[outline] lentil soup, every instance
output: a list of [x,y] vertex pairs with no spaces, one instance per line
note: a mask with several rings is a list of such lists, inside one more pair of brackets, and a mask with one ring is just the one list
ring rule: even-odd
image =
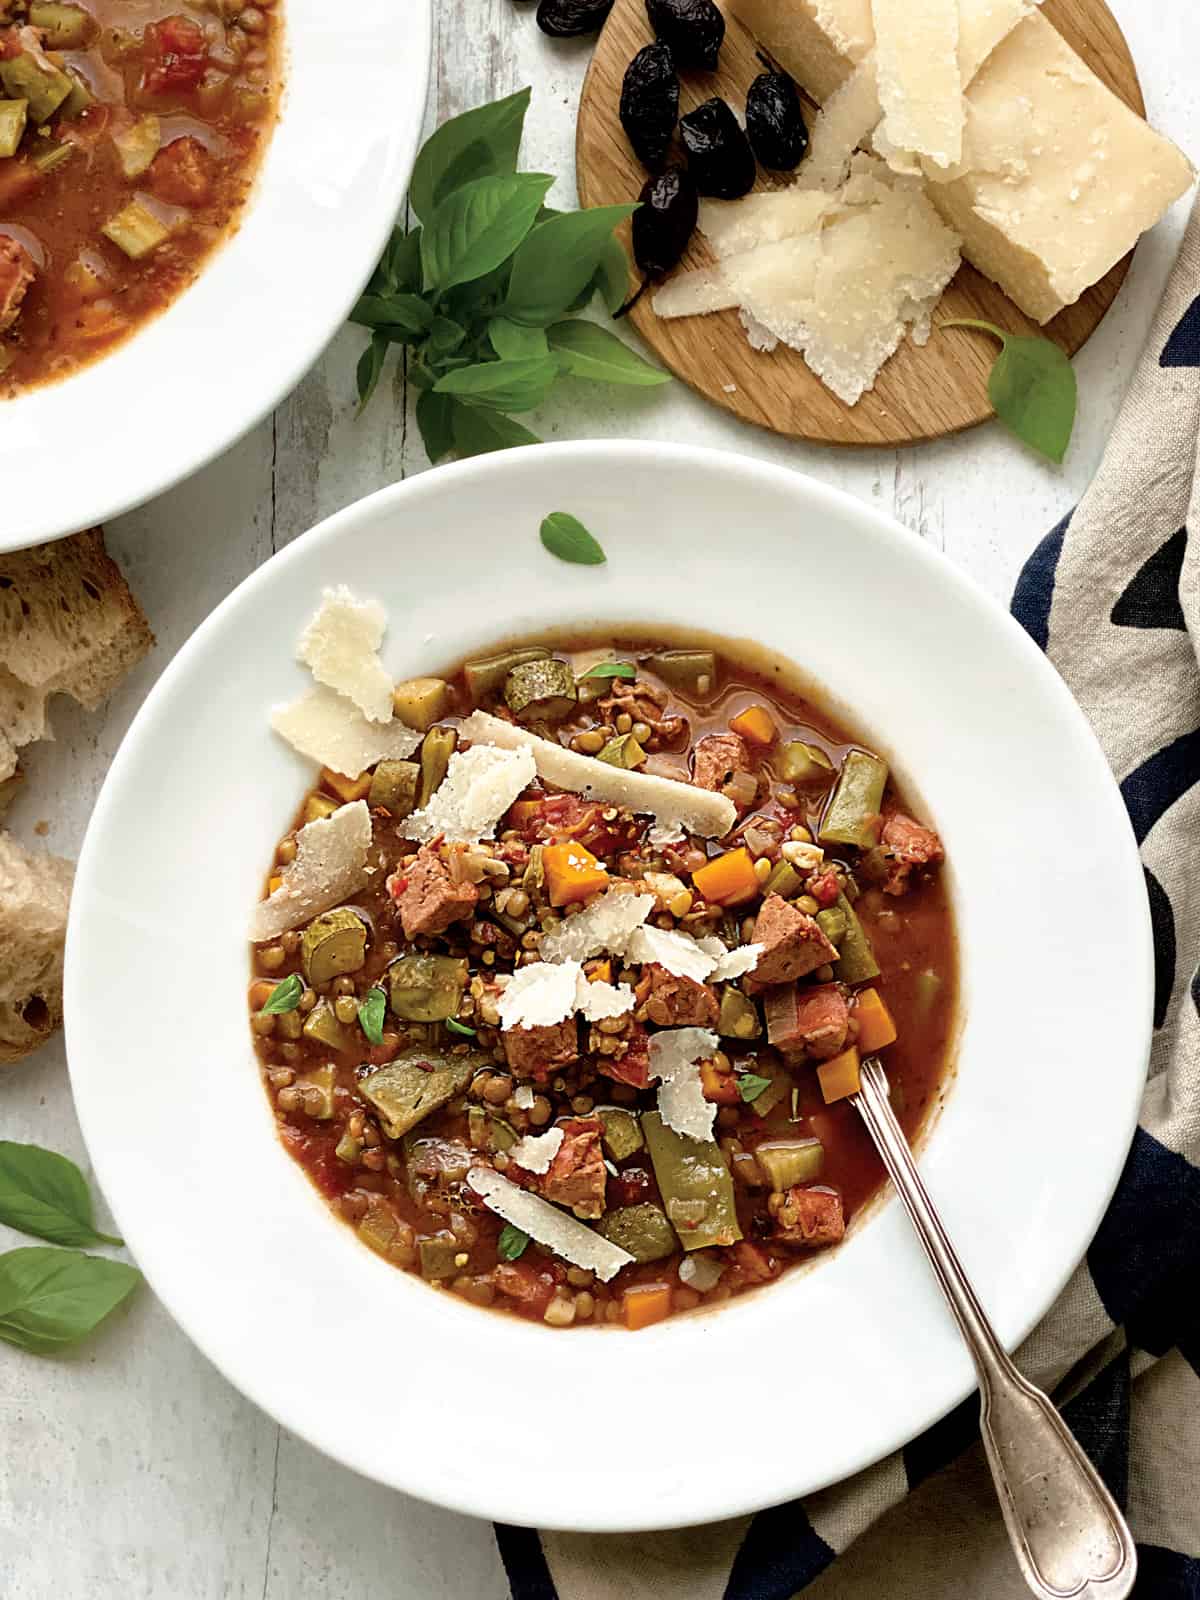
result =
[[[835,1245],[882,1184],[883,1170],[848,1098],[863,1056],[881,1055],[902,1124],[913,1138],[940,1096],[948,1073],[956,1010],[957,954],[939,836],[920,820],[885,763],[778,666],[764,673],[735,647],[573,637],[567,646],[518,645],[394,689],[395,715],[414,730],[411,754],[348,775],[324,768],[277,848],[266,891],[277,900],[313,828],[364,806],[370,819],[366,885],[253,946],[250,1025],[281,1140],[334,1210],[373,1251],[444,1292],[559,1327],[613,1323],[634,1329],[747,1292]],[[491,828],[468,816],[505,756],[513,758],[513,787],[495,800]],[[515,752],[532,747],[538,772],[516,770]],[[668,780],[657,797],[643,779]]]
[[236,227],[277,114],[283,0],[69,0],[0,0],[0,398],[63,377],[109,350],[172,301],[194,278],[214,248]]

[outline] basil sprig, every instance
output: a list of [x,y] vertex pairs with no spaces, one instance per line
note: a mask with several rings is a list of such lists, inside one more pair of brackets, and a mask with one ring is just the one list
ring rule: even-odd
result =
[[989,397],[998,417],[1017,437],[1054,463],[1062,464],[1072,436],[1077,409],[1077,378],[1068,356],[1050,340],[1040,336],[1013,335],[988,322],[975,319],[956,319],[945,322],[943,327],[976,329],[1000,340],[1003,347],[992,368],[988,387]]
[[34,1145],[0,1140],[0,1222],[19,1231],[61,1246],[82,1247],[100,1244],[121,1246],[121,1239],[95,1230],[91,1198],[83,1175],[75,1163],[61,1155]]
[[511,1224],[506,1224],[499,1235],[497,1243],[497,1253],[503,1260],[510,1261],[516,1260],[522,1255],[529,1243],[529,1236],[522,1230]]
[[577,681],[582,682],[591,679],[614,679],[635,680],[637,676],[637,668],[633,663],[622,661],[602,661],[587,669]]
[[760,1097],[770,1085],[771,1079],[754,1074],[747,1073],[738,1078],[737,1082],[742,1101],[747,1104],[752,1103]]
[[540,528],[541,543],[552,554],[566,563],[588,565],[606,564],[607,557],[602,547],[590,532],[573,516],[564,512],[553,512],[544,519]]
[[262,1015],[277,1015],[286,1013],[296,1009],[304,992],[305,985],[300,974],[294,973],[277,983],[262,1008]]
[[378,986],[374,986],[368,992],[358,1010],[358,1018],[363,1034],[372,1045],[379,1046],[383,1041],[383,1024],[386,1016],[387,998],[384,990]]
[[562,214],[544,204],[552,176],[517,172],[517,159],[530,93],[528,89],[454,118],[432,134],[417,159],[409,201],[420,225],[395,232],[350,319],[372,333],[356,369],[360,410],[378,388],[392,345],[407,349],[407,376],[418,392],[416,420],[431,462],[454,452],[465,457],[540,441],[513,416],[540,408],[563,375],[631,387],[650,387],[670,380],[604,327],[574,317],[599,293],[611,313],[622,305],[629,285],[626,256],[613,231],[638,208],[624,204]]

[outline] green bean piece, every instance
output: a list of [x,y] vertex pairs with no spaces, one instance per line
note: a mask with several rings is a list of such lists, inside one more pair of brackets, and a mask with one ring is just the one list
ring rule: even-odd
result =
[[803,881],[793,865],[788,861],[781,859],[775,864],[763,888],[763,895],[775,894],[786,899],[799,895],[803,889]]
[[67,73],[72,85],[70,93],[59,108],[58,115],[61,120],[75,120],[89,107],[95,103],[95,98],[87,84],[77,72],[68,67]]
[[465,663],[464,674],[467,690],[473,702],[478,704],[486,697],[501,691],[509,674],[516,666],[529,662],[550,659],[550,650],[544,647],[528,647],[508,651]]
[[652,1262],[673,1255],[679,1246],[679,1240],[671,1223],[662,1209],[651,1201],[608,1211],[595,1225],[596,1231],[608,1240],[628,1252],[640,1263]]
[[852,906],[844,894],[839,894],[837,908],[845,916],[846,926],[839,947],[839,959],[835,967],[835,975],[839,981],[849,984],[858,984],[879,976],[880,970],[870,939]]
[[15,156],[27,123],[28,103],[25,99],[0,101],[0,159]]
[[457,748],[457,732],[452,728],[436,727],[429,730],[422,743],[420,755],[420,783],[417,799],[418,808],[425,807],[445,777],[450,758]]
[[43,177],[65,165],[70,159],[75,147],[69,143],[50,143],[39,141],[40,146],[32,156],[32,164]]
[[765,1119],[772,1110],[789,1099],[793,1086],[791,1074],[783,1067],[771,1061],[761,1061],[752,1069],[757,1075],[769,1079],[768,1086],[750,1102],[753,1110],[760,1119]]
[[396,1016],[406,1021],[427,1022],[441,1021],[456,1015],[468,978],[468,961],[464,959],[432,954],[412,954],[392,962],[387,971],[391,1010]]
[[140,117],[129,127],[113,134],[113,140],[125,176],[131,180],[145,173],[159,152],[161,144],[161,123],[157,115],[147,114]]
[[754,1155],[771,1189],[781,1193],[797,1184],[811,1182],[821,1175],[824,1159],[824,1147],[817,1138],[766,1140],[755,1148]]
[[781,781],[792,784],[802,784],[827,781],[835,766],[829,757],[819,746],[801,741],[788,741],[781,745],[776,762],[778,776]]
[[141,201],[134,200],[101,228],[101,233],[132,259],[137,261],[149,254],[169,237],[170,228]]
[[0,80],[8,97],[15,100],[26,99],[29,119],[38,127],[49,121],[71,92],[72,80],[41,53],[26,49],[18,56],[0,62]]
[[818,836],[821,844],[843,844],[866,850],[875,847],[878,841],[879,816],[888,775],[887,765],[879,758],[862,750],[851,750],[846,757],[826,809]]
[[732,1177],[716,1142],[692,1140],[667,1127],[658,1112],[649,1112],[642,1117],[642,1128],[668,1218],[674,1225],[684,1249],[689,1251],[714,1246],[726,1246],[737,1242],[743,1237],[737,1219]]
[[461,1247],[455,1236],[447,1230],[441,1230],[437,1235],[420,1239],[418,1245],[421,1273],[426,1279],[441,1280],[454,1277],[458,1270],[454,1260]]
[[680,692],[701,698],[708,696],[716,686],[717,668],[715,654],[710,651],[670,650],[650,655],[646,664],[664,683]]
[[45,47],[55,50],[76,50],[84,48],[90,41],[95,26],[93,18],[81,7],[52,0],[32,0],[29,11],[29,24],[43,32]]
[[846,917],[838,904],[817,912],[816,921],[827,939],[834,945],[840,947],[845,936],[847,928]]
[[762,1024],[756,1006],[739,990],[731,985],[726,985],[721,995],[717,1032],[723,1037],[746,1040],[758,1037],[762,1034]]

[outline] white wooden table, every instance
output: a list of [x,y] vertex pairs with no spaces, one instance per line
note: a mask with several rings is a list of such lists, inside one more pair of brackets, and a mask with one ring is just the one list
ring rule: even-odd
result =
[[[6,1600],[338,1600],[368,1596],[500,1600],[507,1593],[490,1526],[431,1508],[360,1480],[285,1433],[228,1386],[146,1293],[72,1359],[41,1361],[0,1345],[0,1589]],[[11,825],[29,843],[44,818],[49,848],[74,855],[113,752],[152,682],[203,617],[258,564],[324,517],[376,488],[428,467],[399,379],[387,382],[363,420],[355,417],[354,370],[363,335],[347,329],[274,416],[194,480],[109,527],[109,543],[158,633],[158,649],[101,714],[89,716],[62,705],[54,716],[59,742],[35,749]],[[1095,470],[1185,221],[1182,206],[1141,248],[1116,307],[1080,357],[1081,421],[1065,470],[1044,467],[994,424],[946,444],[911,450],[854,454],[787,443],[728,419],[678,386],[648,394],[569,384],[531,424],[549,440],[621,435],[705,443],[805,470],[891,511],[1004,600],[1035,541],[1074,504]],[[535,89],[525,148],[527,168],[564,175],[552,201],[572,205],[574,109],[590,47],[549,41],[534,27],[533,8],[506,0],[439,0],[428,124],[530,82]],[[1195,155],[1200,155],[1200,97],[1194,88],[1200,17],[1193,0],[1111,0],[1140,64],[1151,120]],[[72,1108],[61,1042],[0,1079],[0,1126],[5,1137],[36,1141],[87,1161]],[[871,1562],[855,1555],[852,1573],[819,1584],[820,1593],[852,1600],[872,1592]]]

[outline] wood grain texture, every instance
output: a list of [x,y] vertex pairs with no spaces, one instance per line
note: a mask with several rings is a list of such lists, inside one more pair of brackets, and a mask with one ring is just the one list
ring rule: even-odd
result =
[[[987,378],[997,350],[992,340],[960,330],[937,333],[936,324],[954,318],[982,318],[1014,332],[1046,333],[1071,356],[1087,341],[1111,306],[1129,269],[1131,255],[1042,330],[993,283],[965,262],[942,299],[930,342],[921,348],[906,339],[856,406],[849,407],[823,386],[798,352],[781,345],[769,356],[750,349],[736,311],[668,321],[655,316],[648,295],[631,313],[631,321],[665,365],[700,393],[742,419],[795,438],[830,444],[893,446],[932,440],[984,422],[994,415],[987,396]],[[621,129],[618,112],[622,78],[632,55],[652,38],[643,0],[618,0],[598,44],[581,95],[576,148],[577,180],[581,203],[589,206],[635,200],[647,176]],[[1099,77],[1142,116],[1146,112],[1135,66],[1118,23],[1101,0],[1045,0],[1044,13]],[[729,18],[719,71],[681,76],[681,114],[716,93],[740,109],[750,83],[760,70],[754,38],[736,19]],[[709,265],[716,259],[699,233],[684,258],[683,267]],[[760,172],[759,189],[784,186]]]

